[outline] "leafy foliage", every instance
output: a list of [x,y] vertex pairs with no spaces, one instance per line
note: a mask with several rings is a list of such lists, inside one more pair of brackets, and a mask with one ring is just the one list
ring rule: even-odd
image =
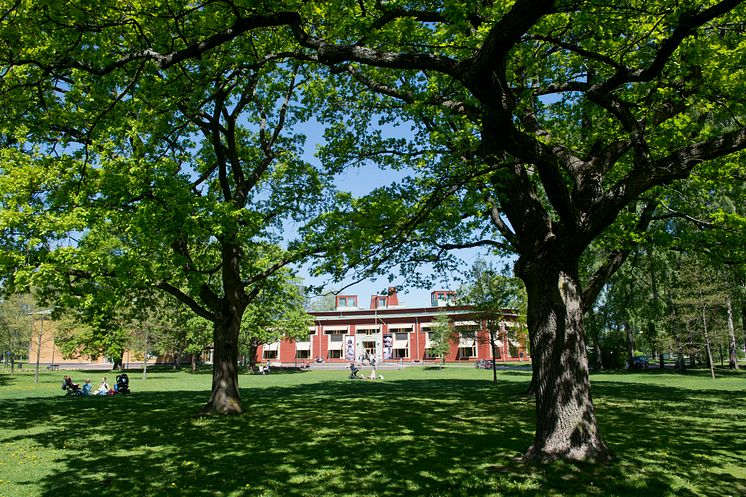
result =
[[35,311],[35,305],[31,297],[26,294],[15,294],[0,301],[0,351],[3,355],[5,360],[15,361],[16,357],[25,357],[28,353],[31,335],[32,319],[31,313]]
[[446,355],[449,353],[452,343],[457,342],[458,338],[457,334],[450,321],[447,314],[438,314],[433,321],[429,330],[430,354],[441,359],[441,369],[445,361]]
[[292,278],[288,271],[284,271],[272,280],[273,286],[264,290],[248,307],[242,321],[240,335],[241,347],[250,365],[254,365],[258,346],[279,341],[284,338],[296,340],[308,338],[309,327],[313,326],[313,319],[304,309],[305,296],[299,283],[296,279]]

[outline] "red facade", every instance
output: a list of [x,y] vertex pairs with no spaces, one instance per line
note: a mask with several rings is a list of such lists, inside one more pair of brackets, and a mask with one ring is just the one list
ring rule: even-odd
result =
[[[309,362],[319,362],[342,363],[367,360],[373,357],[379,362],[395,362],[419,363],[437,360],[429,352],[429,328],[439,315],[446,314],[455,332],[450,351],[446,358],[446,362],[472,362],[493,357],[489,335],[484,322],[476,320],[472,306],[450,305],[456,293],[449,291],[434,291],[431,303],[440,304],[427,307],[407,308],[399,307],[395,291],[390,288],[388,295],[371,296],[371,309],[357,309],[357,296],[341,295],[337,297],[337,310],[310,313],[315,319],[315,325],[309,329],[309,336],[307,341],[292,341],[286,340],[261,347],[258,353],[257,361],[270,361],[275,364],[295,364]],[[512,311],[505,311],[505,320],[496,338],[496,356],[498,360],[525,360],[525,348],[522,336],[516,323],[517,315]]]

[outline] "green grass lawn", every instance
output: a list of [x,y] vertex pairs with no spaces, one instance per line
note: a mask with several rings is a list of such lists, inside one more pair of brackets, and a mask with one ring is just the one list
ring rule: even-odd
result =
[[[746,496],[746,374],[729,374],[712,382],[703,371],[683,375],[655,372],[592,375],[594,402],[604,438],[617,454],[615,463],[608,466],[574,465],[526,466],[515,461],[533,440],[533,399],[521,395],[530,378],[524,371],[500,371],[498,385],[491,383],[491,371],[457,368],[438,370],[411,368],[400,371],[384,371],[385,381],[349,381],[344,371],[319,371],[265,376],[243,375],[239,381],[247,413],[235,418],[199,417],[193,415],[209,396],[210,373],[150,372],[145,382],[139,373],[130,373],[132,392],[130,396],[66,398],[60,388],[62,372],[44,372],[36,385],[32,373],[0,374],[0,496],[283,496],[562,496]],[[88,376],[96,386],[102,373],[72,373],[76,383]]]

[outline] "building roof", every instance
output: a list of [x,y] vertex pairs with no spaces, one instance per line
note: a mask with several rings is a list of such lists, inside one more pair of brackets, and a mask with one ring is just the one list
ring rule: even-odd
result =
[[[440,314],[446,314],[450,316],[470,317],[476,314],[474,307],[465,305],[455,305],[452,306],[374,309],[341,309],[333,311],[313,311],[309,312],[318,324],[326,322],[331,323],[336,323],[358,321],[372,321],[376,323],[385,324],[389,321],[417,320],[423,318],[431,320]],[[515,310],[503,309],[506,318],[514,318],[518,315]]]

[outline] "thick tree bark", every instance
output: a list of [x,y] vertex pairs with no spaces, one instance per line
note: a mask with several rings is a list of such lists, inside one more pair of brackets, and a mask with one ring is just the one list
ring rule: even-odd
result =
[[236,312],[226,312],[217,316],[214,326],[214,335],[213,376],[211,396],[206,406],[202,409],[202,413],[232,415],[240,414],[244,411],[240,401],[238,385],[238,372],[237,368],[238,354],[238,340],[240,320]]
[[518,276],[524,280],[528,294],[528,322],[533,358],[533,370],[536,405],[537,426],[534,442],[525,456],[527,460],[550,461],[559,459],[582,461],[605,461],[610,459],[610,451],[601,439],[592,402],[582,317],[581,293],[578,287],[576,265],[560,267],[556,265],[541,263],[532,266],[519,263],[520,268]]

